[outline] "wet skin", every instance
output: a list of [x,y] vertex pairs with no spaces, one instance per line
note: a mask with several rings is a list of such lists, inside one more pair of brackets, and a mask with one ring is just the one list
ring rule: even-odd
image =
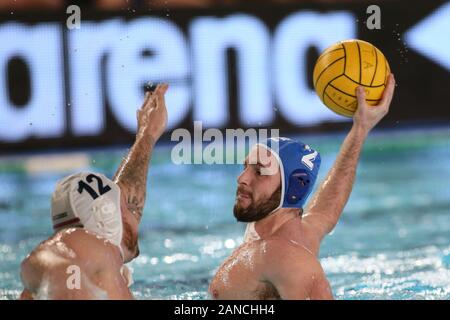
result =
[[[363,145],[369,133],[388,112],[394,94],[395,80],[391,73],[381,101],[377,106],[368,106],[363,88],[359,87],[356,91],[358,107],[353,117],[353,125],[342,143],[339,153],[332,167],[304,210],[282,208],[270,215],[263,217],[250,211],[253,220],[244,218],[239,221],[255,221],[255,229],[261,239],[247,242],[238,247],[222,264],[210,283],[209,292],[214,299],[333,299],[330,287],[318,259],[320,244],[323,238],[334,229],[350,196],[355,178],[357,166]],[[262,203],[269,201],[271,196],[280,185],[280,173],[262,176],[261,169],[275,161],[272,154],[268,163],[258,162],[258,156],[261,152],[257,148],[253,148],[248,157],[257,161],[248,161],[252,165],[246,165],[244,170],[238,178],[238,184],[235,208],[239,209],[235,215],[238,219],[240,215],[250,214],[245,209],[262,207]]]

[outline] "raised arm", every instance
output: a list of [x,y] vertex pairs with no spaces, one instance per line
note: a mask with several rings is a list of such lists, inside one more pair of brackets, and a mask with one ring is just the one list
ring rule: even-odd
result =
[[129,152],[120,165],[113,179],[113,181],[120,186],[122,194],[125,200],[129,211],[142,217],[146,196],[146,188],[148,168],[154,146],[157,141],[165,130],[167,123],[167,112],[164,99],[164,95],[168,88],[168,84],[162,84],[157,86],[154,92],[147,92],[142,106],[137,112],[138,128],[135,141]]
[[372,128],[388,113],[390,104],[393,96],[395,85],[395,80],[392,74],[389,77],[387,86],[383,94],[383,98],[378,106],[370,106],[366,103],[364,91],[360,86],[357,91],[358,107],[353,119],[353,126],[343,142],[335,163],[307,206],[303,221],[309,225],[314,227],[319,233],[320,239],[333,230],[339,219],[352,190],[359,158],[365,139]]

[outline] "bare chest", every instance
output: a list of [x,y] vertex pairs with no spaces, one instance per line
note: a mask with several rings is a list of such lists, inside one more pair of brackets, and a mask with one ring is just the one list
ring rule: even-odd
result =
[[209,289],[211,296],[215,299],[272,299],[279,297],[274,287],[268,283],[264,282],[263,275],[263,261],[262,256],[264,253],[264,248],[260,241],[256,241],[249,244],[244,244],[235,250],[231,256],[225,260],[218,270],[211,283]]

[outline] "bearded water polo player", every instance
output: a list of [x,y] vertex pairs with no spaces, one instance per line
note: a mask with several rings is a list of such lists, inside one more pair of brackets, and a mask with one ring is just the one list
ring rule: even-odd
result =
[[[341,147],[335,163],[307,206],[303,211],[304,205],[313,187],[320,165],[320,154],[306,145],[286,138],[269,139],[264,143],[255,145],[245,160],[244,169],[237,180],[238,184],[234,209],[234,216],[239,221],[248,223],[244,241],[221,265],[210,284],[209,291],[214,299],[333,299],[331,289],[319,261],[319,250],[321,241],[336,226],[351,192],[361,151],[365,140],[372,129],[388,112],[395,88],[395,80],[391,73],[382,99],[377,106],[368,106],[363,88],[357,88],[357,110],[353,118],[353,124]],[[263,170],[274,164],[280,169],[274,174],[262,174]],[[277,144],[277,148],[273,148],[273,144]]]
[[[164,99],[164,95],[168,88],[168,84],[160,84],[152,93],[147,92],[142,106],[137,112],[138,127],[135,141],[127,156],[123,159],[112,181],[102,174],[86,172],[74,174],[59,181],[52,197],[52,216],[55,233],[36,247],[24,260],[21,265],[21,277],[24,288],[20,299],[133,299],[129,286],[132,282],[131,275],[125,264],[139,255],[138,240],[138,227],[142,217],[145,202],[148,167],[154,145],[165,130],[167,123],[167,112]],[[72,276],[79,276],[78,283],[74,278],[68,279]]]

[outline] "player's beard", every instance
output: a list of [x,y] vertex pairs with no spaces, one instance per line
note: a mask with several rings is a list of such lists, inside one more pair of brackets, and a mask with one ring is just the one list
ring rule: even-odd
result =
[[257,203],[251,203],[247,208],[243,208],[239,206],[239,201],[236,202],[233,209],[233,212],[236,219],[241,222],[251,222],[258,221],[264,218],[268,215],[275,209],[279,206],[281,197],[281,186],[269,197],[271,198],[264,200]]

